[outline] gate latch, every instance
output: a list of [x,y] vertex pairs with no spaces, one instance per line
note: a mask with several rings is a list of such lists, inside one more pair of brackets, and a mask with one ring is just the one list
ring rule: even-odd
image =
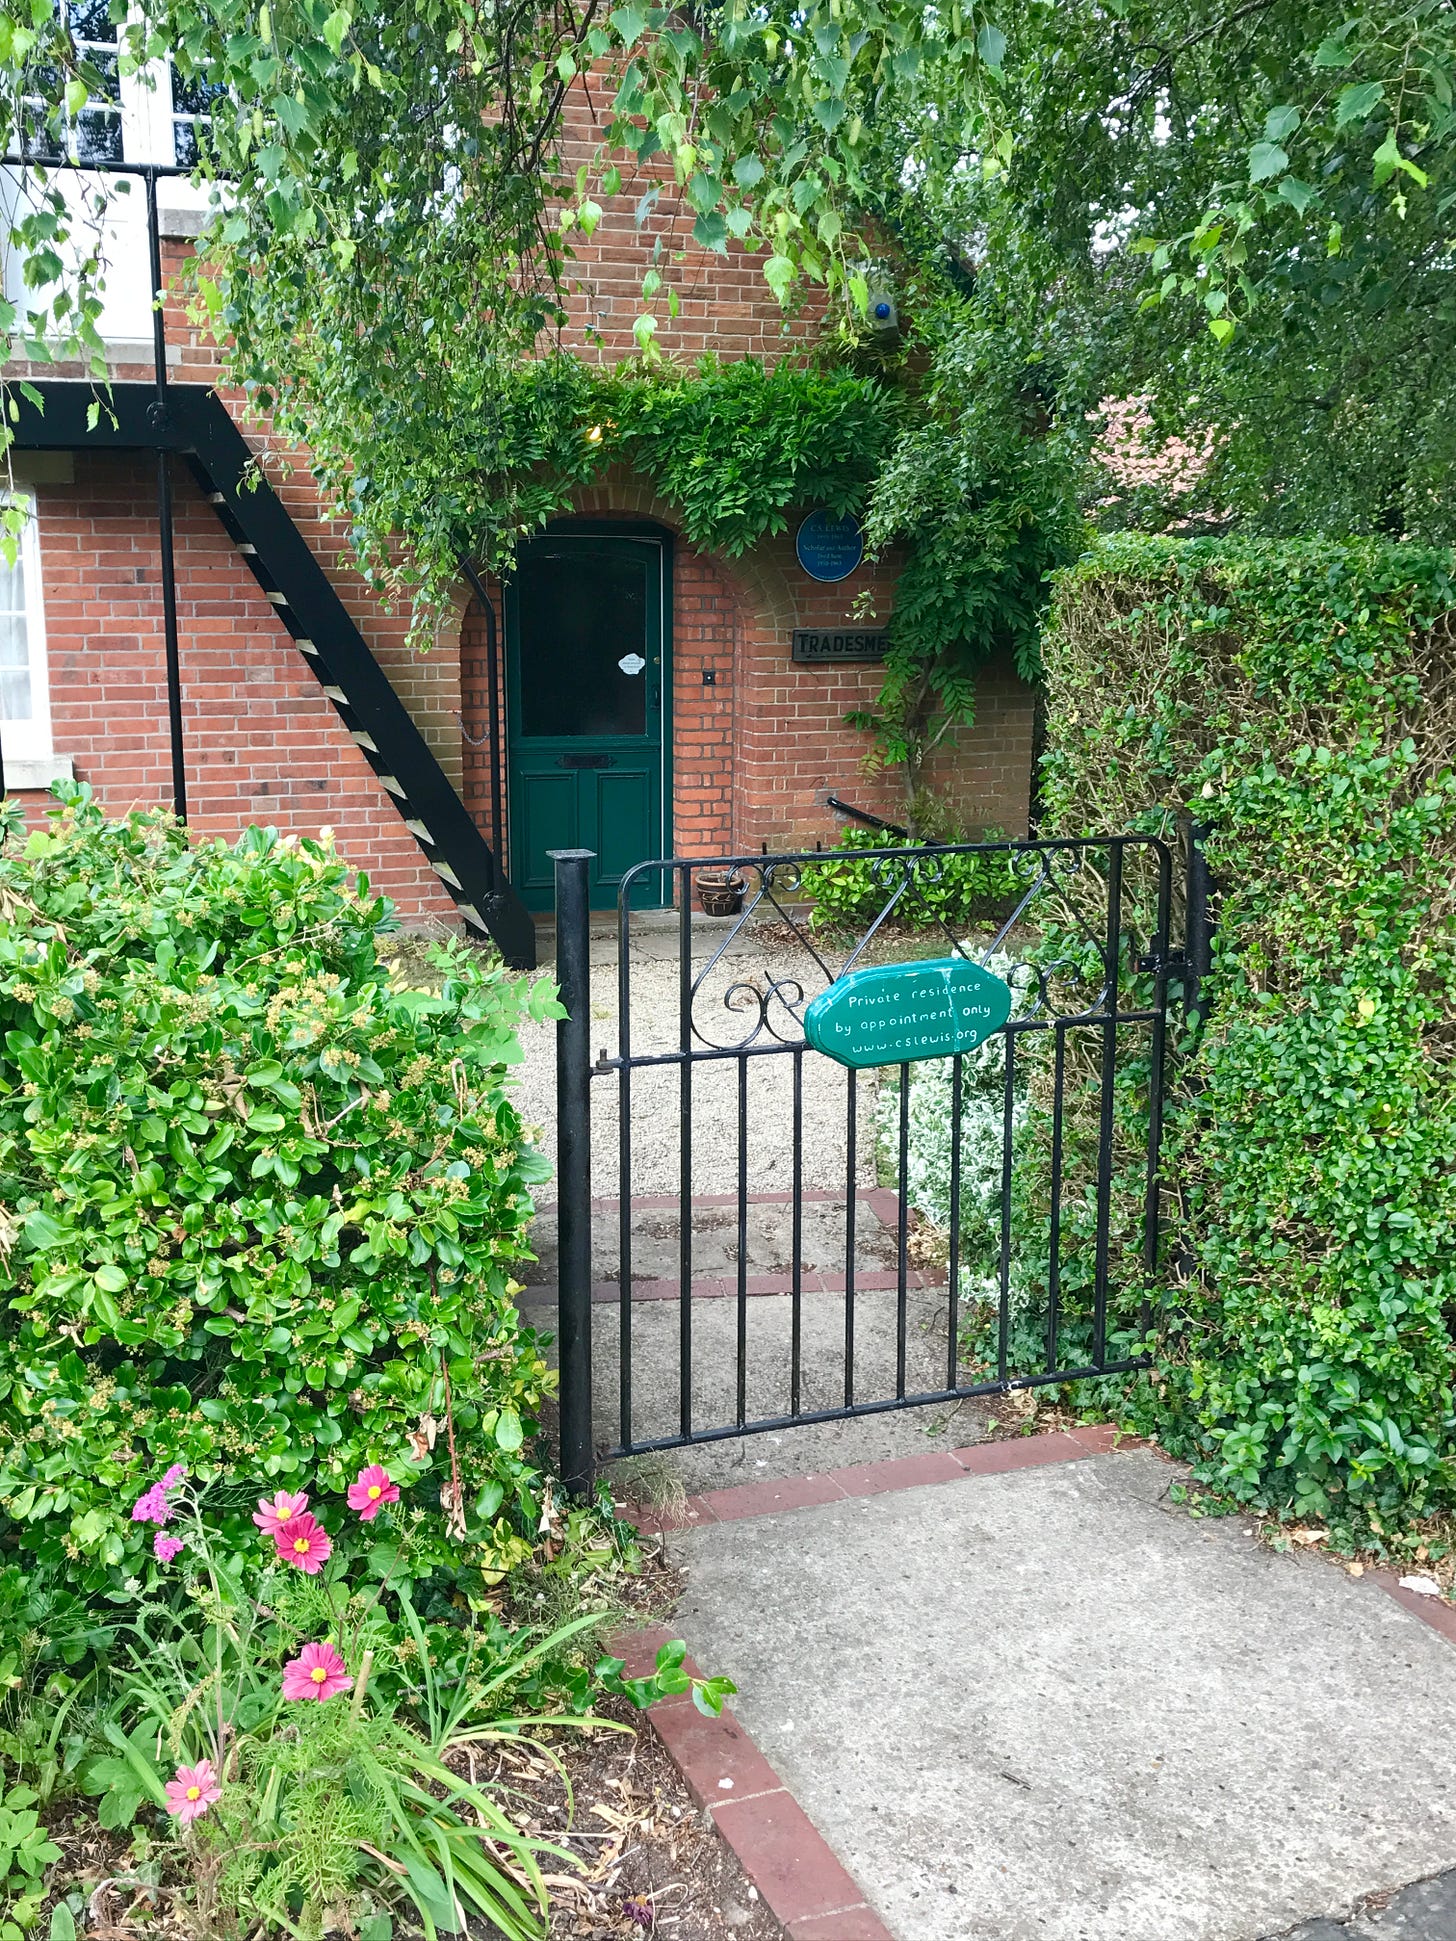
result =
[[1179,948],[1160,953],[1155,951],[1144,954],[1136,960],[1136,968],[1139,973],[1156,975],[1161,972],[1171,978],[1180,979],[1186,977],[1188,968],[1186,950]]

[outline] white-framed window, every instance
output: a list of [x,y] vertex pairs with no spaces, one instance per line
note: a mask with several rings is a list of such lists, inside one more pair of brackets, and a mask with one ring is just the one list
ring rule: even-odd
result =
[[108,163],[148,163],[190,168],[197,162],[213,106],[223,89],[200,76],[183,77],[170,60],[149,63],[139,74],[119,74],[119,34],[105,0],[63,0],[69,26],[77,48],[103,76],[102,93],[89,99],[74,117],[67,116],[60,131],[46,121],[41,81],[52,95],[59,81],[52,70],[36,71],[37,91],[24,97],[18,150],[25,159],[42,163],[67,161],[101,167]]
[[[105,288],[100,330],[108,345],[146,347],[152,334],[153,299],[146,225],[146,193],[141,178],[108,174],[106,164],[150,164],[189,168],[196,163],[220,88],[199,77],[183,78],[170,60],[151,63],[143,73],[120,75],[117,26],[110,20],[106,0],[62,0],[76,43],[103,76],[103,89],[59,130],[46,123],[40,91],[22,103],[21,127],[6,144],[27,160],[41,164],[79,163],[98,170],[94,177],[58,169],[49,185],[61,191],[71,212],[71,238],[66,251],[77,260],[97,249],[104,264]],[[200,216],[210,205],[209,191],[181,178],[161,178],[156,187],[165,229],[169,212]],[[0,211],[7,215],[25,198],[28,186],[14,170],[0,170]],[[8,262],[5,295],[23,308],[35,305],[37,295],[26,291],[19,261]],[[92,203],[97,186],[104,186],[107,203],[99,223]],[[56,77],[36,75],[36,83],[53,92]]]
[[48,762],[53,754],[42,578],[36,504],[33,495],[18,491],[7,495],[8,503],[23,509],[26,515],[16,559],[11,565],[0,551],[0,752],[8,769],[7,781],[24,765]]

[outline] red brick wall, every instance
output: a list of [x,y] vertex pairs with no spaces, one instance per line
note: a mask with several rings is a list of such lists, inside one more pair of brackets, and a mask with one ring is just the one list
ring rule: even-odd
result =
[[[838,819],[823,804],[830,792],[895,819],[901,809],[894,780],[862,773],[865,738],[843,726],[845,711],[872,703],[882,679],[878,666],[797,667],[788,656],[792,628],[850,621],[858,594],[869,588],[881,623],[892,604],[893,562],[829,587],[810,581],[794,559],[791,529],[738,562],[699,554],[679,539],[675,552],[673,844],[681,854],[806,845],[833,838]],[[409,919],[452,915],[452,906],[189,479],[179,477],[179,576],[192,795],[198,827],[232,833],[250,818],[308,831],[330,823],[350,858],[370,868]],[[57,745],[113,804],[170,797],[154,522],[149,478],[120,460],[77,458],[78,488],[41,495]],[[763,254],[698,251],[666,164],[659,160],[607,204],[593,238],[577,235],[563,347],[603,363],[632,355],[643,273],[654,256],[682,299],[676,320],[659,301],[659,346],[668,358],[775,356],[808,348],[822,330],[823,303],[811,294],[788,319],[762,278]],[[285,448],[228,398],[275,486],[477,823],[491,837],[483,617],[471,607],[426,656],[406,647],[406,615],[388,613],[349,563],[345,523],[327,518],[303,455]],[[977,723],[939,753],[931,773],[967,827],[1025,831],[1033,731],[1031,696],[1006,665],[985,673]],[[640,480],[613,474],[577,502],[592,517],[674,519]],[[217,373],[216,350],[191,329],[174,297],[166,308],[174,378],[209,382]],[[570,177],[598,139],[586,93],[572,96],[563,159]],[[658,204],[639,226],[635,214],[647,179],[664,185]],[[190,246],[172,239],[164,247],[170,277]],[[146,367],[117,373],[145,380]]]
[[[673,850],[687,856],[815,846],[833,840],[841,821],[824,803],[831,792],[894,821],[902,817],[896,778],[863,773],[866,737],[843,724],[846,711],[873,705],[884,671],[876,664],[823,667],[795,665],[789,655],[793,627],[840,625],[852,618],[860,595],[871,593],[877,623],[889,618],[895,566],[863,566],[847,580],[830,586],[808,579],[794,557],[792,518],[789,530],[736,562],[699,553],[678,534],[674,548],[673,649]],[[967,831],[994,827],[1024,835],[1029,807],[1033,706],[1031,693],[1007,662],[989,665],[981,681],[977,721],[937,751],[929,775]],[[673,515],[640,480],[619,472],[578,497],[577,514],[594,519],[651,520],[675,531]],[[472,612],[465,622],[464,724],[467,739],[485,738],[489,719],[482,623]],[[466,750],[467,801],[488,834],[487,748]]]
[[[251,821],[307,836],[331,826],[344,856],[396,901],[404,921],[455,920],[454,907],[189,474],[174,468],[179,623],[189,818],[200,834],[234,837]],[[35,487],[44,585],[54,746],[111,809],[169,803],[172,796],[153,465],[130,455],[77,455],[74,485]]]
[[[570,232],[574,254],[568,277],[568,322],[560,344],[591,362],[614,363],[637,352],[631,326],[643,311],[642,280],[649,267],[658,267],[664,289],[651,307],[658,323],[656,344],[668,358],[690,361],[709,351],[729,361],[751,355],[770,360],[793,348],[805,348],[819,337],[825,310],[822,291],[805,290],[787,315],[762,276],[768,250],[752,253],[730,240],[726,254],[707,253],[692,241],[692,216],[676,190],[671,163],[659,155],[629,176],[623,159],[623,192],[610,198],[593,191],[604,213],[590,239],[577,229]],[[596,114],[609,108],[612,90],[594,78],[590,87],[578,80],[568,97],[561,153],[564,179],[573,183],[579,166],[590,163],[602,133]],[[659,200],[639,223],[637,213],[645,192],[656,185]],[[667,289],[676,289],[681,303],[677,318],[669,316]]]

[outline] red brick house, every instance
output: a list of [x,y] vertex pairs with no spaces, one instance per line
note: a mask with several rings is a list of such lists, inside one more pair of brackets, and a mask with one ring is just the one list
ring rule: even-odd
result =
[[[132,197],[138,216],[107,311],[117,422],[86,426],[90,386],[76,374],[36,371],[46,410],[23,409],[13,470],[31,513],[20,563],[0,576],[0,743],[8,790],[38,809],[55,775],[86,779],[110,808],[172,800],[178,738],[189,822],[201,833],[232,836],[250,821],[310,835],[325,826],[410,924],[465,921],[467,935],[494,931],[513,959],[530,955],[529,911],[550,907],[548,848],[581,845],[598,851],[595,893],[607,905],[623,869],[654,854],[715,855],[812,846],[835,836],[830,793],[891,813],[894,792],[862,775],[863,738],[843,726],[845,710],[872,700],[881,676],[873,661],[841,658],[847,637],[882,627],[893,603],[894,564],[855,563],[854,537],[799,508],[787,532],[736,561],[694,550],[640,479],[609,474],[526,548],[507,587],[461,584],[457,620],[427,655],[408,649],[402,617],[386,613],[349,564],[344,528],[325,518],[305,468],[247,492],[242,471],[269,441],[212,387],[217,361],[171,302],[165,312],[165,397],[159,410],[143,194]],[[754,257],[692,253],[679,316],[662,322],[658,343],[669,359],[794,356],[820,326],[811,313],[787,326]],[[668,195],[640,228],[625,194],[577,251],[567,349],[600,361],[629,356],[647,250],[686,243],[687,219]],[[940,759],[967,824],[1025,831],[1029,789],[1033,702],[1010,667],[988,668],[976,722]],[[142,91],[142,107],[121,100],[98,138],[103,162],[186,164],[191,114]],[[169,282],[199,225],[195,191],[165,176],[155,182],[162,275]],[[163,494],[171,500],[179,719],[169,713]],[[869,589],[876,620],[855,620],[856,602]],[[584,154],[593,137],[584,117],[573,132]]]

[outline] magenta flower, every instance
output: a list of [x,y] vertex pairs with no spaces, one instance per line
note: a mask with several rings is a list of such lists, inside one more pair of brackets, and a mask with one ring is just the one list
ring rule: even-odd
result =
[[330,1643],[305,1644],[298,1658],[287,1663],[282,1673],[282,1697],[289,1701],[304,1700],[323,1701],[351,1689],[354,1681],[348,1674],[342,1660]]
[[273,1533],[278,1557],[311,1575],[319,1574],[331,1553],[331,1540],[326,1530],[313,1515],[307,1513],[289,1518]]
[[179,1538],[166,1536],[160,1530],[154,1538],[153,1547],[155,1556],[164,1564],[168,1564],[184,1549],[184,1542]]
[[172,1513],[166,1490],[160,1482],[153,1485],[138,1498],[132,1509],[132,1520],[143,1523],[152,1523],[163,1525],[170,1521]]
[[195,1767],[179,1766],[174,1779],[166,1784],[165,1793],[168,1812],[179,1819],[184,1827],[200,1817],[221,1798],[221,1789],[210,1761],[204,1758]]
[[163,1492],[169,1492],[181,1484],[188,1472],[185,1464],[175,1462],[165,1473],[161,1480],[160,1487]]
[[363,1521],[372,1521],[382,1508],[399,1500],[400,1492],[382,1465],[375,1463],[362,1468],[356,1480],[349,1488],[347,1494],[348,1506],[359,1513]]
[[309,1497],[303,1492],[292,1493],[280,1490],[270,1499],[260,1498],[252,1519],[259,1528],[276,1537],[283,1524],[293,1518],[302,1516],[308,1507]]

